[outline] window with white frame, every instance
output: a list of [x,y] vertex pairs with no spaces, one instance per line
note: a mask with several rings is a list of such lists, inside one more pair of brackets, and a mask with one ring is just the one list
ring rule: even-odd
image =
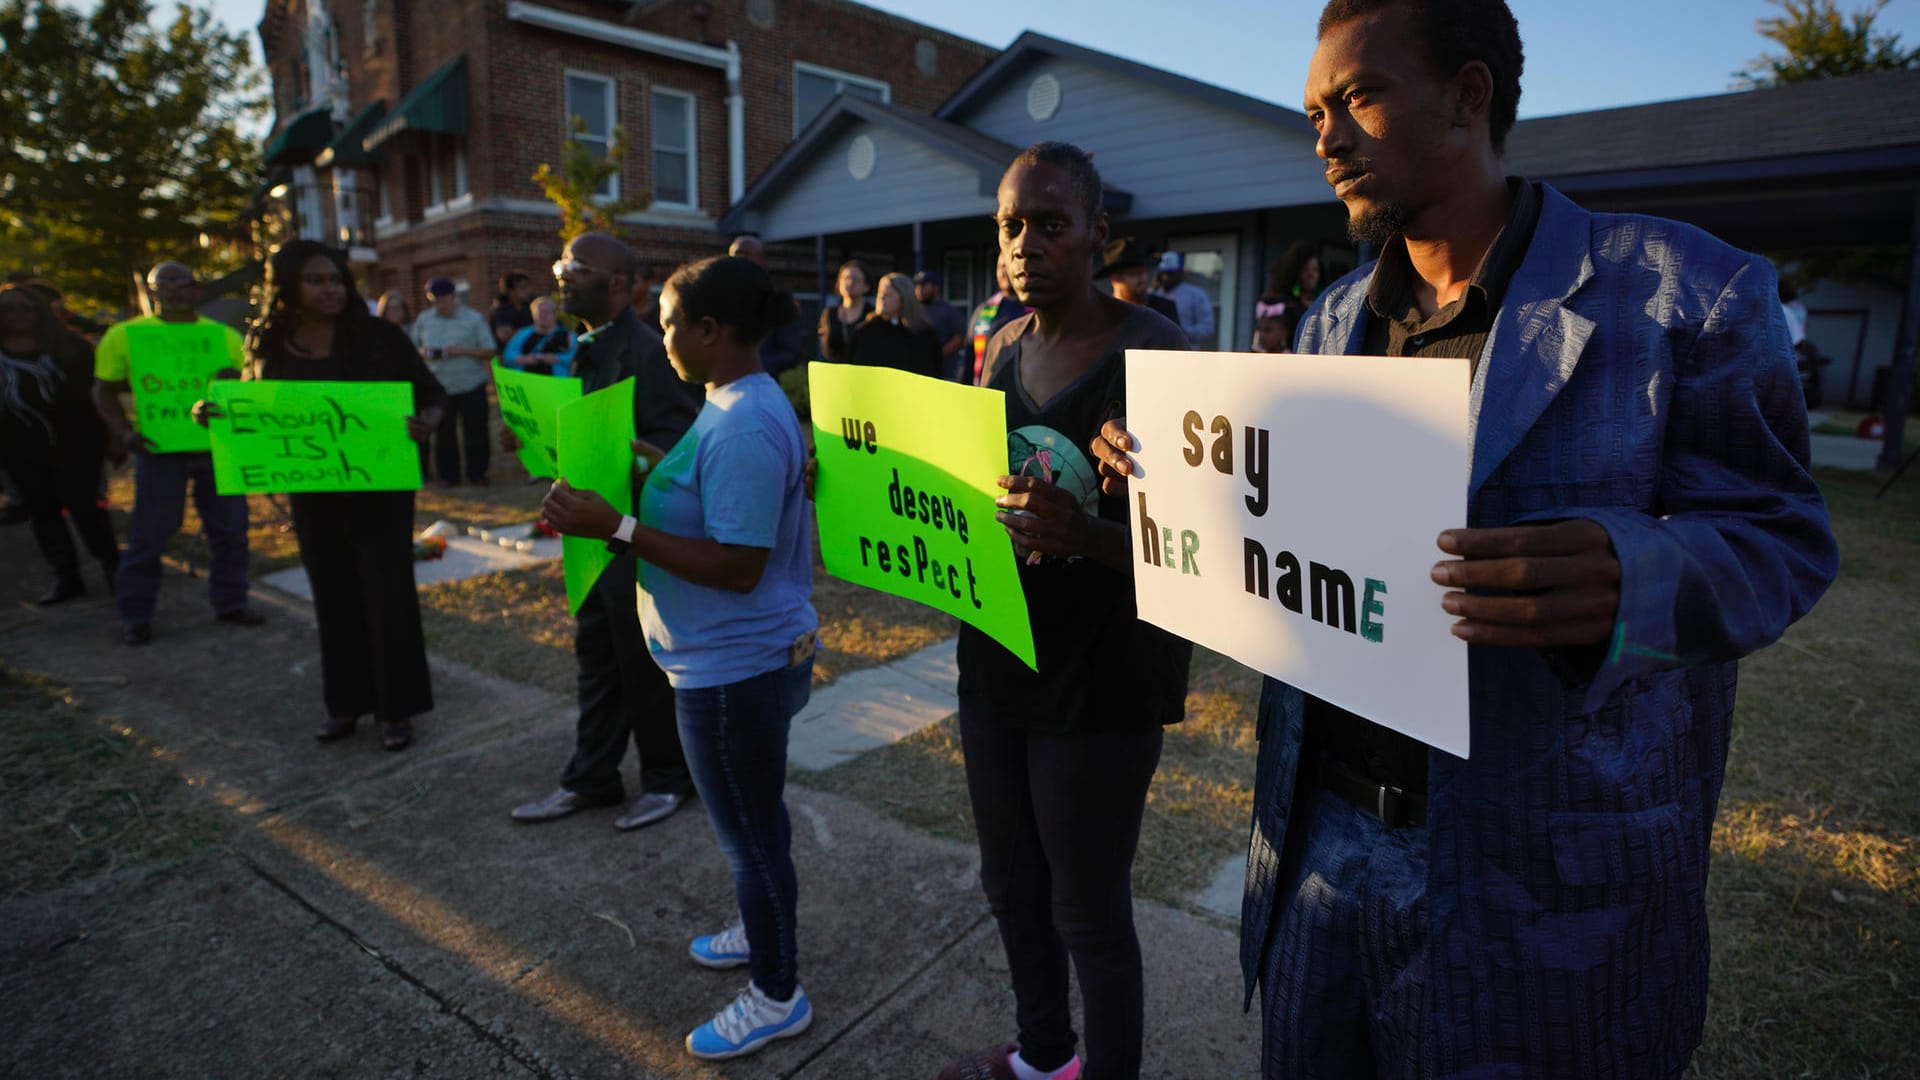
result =
[[469,178],[464,141],[457,137],[434,135],[429,137],[426,145],[427,171],[427,204],[423,211],[424,217],[433,217],[459,207],[470,194]]
[[973,252],[969,250],[949,250],[944,254],[942,272],[942,299],[965,313],[970,313],[974,306]]
[[678,207],[693,207],[697,205],[696,137],[695,132],[696,110],[695,97],[678,91],[656,88],[651,91],[651,154],[653,201],[657,204]]
[[391,224],[393,220],[391,189],[394,178],[393,174],[396,170],[396,165],[389,165],[379,169],[375,178],[378,212],[375,225]]
[[467,159],[463,139],[453,139],[450,200],[457,199],[470,193]]
[[890,102],[890,87],[886,82],[797,61],[794,66],[794,132],[796,136],[823,111],[837,95],[845,93],[882,103]]
[[431,138],[427,145],[428,171],[428,185],[427,208],[432,211],[440,208],[448,200],[446,171],[438,147]]
[[[578,142],[603,160],[611,153],[614,129],[617,123],[616,85],[613,79],[604,76],[569,70],[565,76],[565,94],[566,138]],[[619,178],[617,174],[605,179],[594,194],[610,199],[619,197]]]

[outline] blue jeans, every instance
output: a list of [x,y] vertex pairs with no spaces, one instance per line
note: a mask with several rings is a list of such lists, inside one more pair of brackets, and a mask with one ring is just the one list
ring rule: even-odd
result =
[[244,495],[217,495],[210,453],[136,454],[130,536],[114,582],[116,607],[121,621],[131,624],[152,622],[162,578],[161,558],[172,536],[181,529],[189,487],[208,539],[210,557],[208,570],[209,598],[216,613],[238,612],[248,606],[248,502]]
[[689,771],[732,872],[738,906],[749,944],[752,982],[764,993],[780,1001],[791,997],[797,985],[797,880],[791,856],[791,826],[783,798],[789,723],[810,697],[812,660],[718,687],[675,690],[679,729]]

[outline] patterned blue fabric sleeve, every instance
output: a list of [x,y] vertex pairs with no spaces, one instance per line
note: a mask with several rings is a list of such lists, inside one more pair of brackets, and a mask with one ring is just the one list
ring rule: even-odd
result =
[[1609,650],[1586,694],[1585,708],[1596,709],[1621,685],[1654,671],[1741,658],[1773,642],[1815,603],[1837,574],[1838,552],[1822,497],[1810,472],[1808,421],[1772,267],[1754,256],[1724,286],[1687,354],[1675,359],[1657,516],[1619,509],[1579,509],[1572,513],[1605,527],[1621,566],[1620,606]]

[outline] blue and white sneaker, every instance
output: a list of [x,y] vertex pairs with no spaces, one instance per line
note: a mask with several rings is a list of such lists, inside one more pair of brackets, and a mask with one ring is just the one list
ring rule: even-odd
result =
[[694,939],[688,948],[694,962],[709,968],[721,969],[745,966],[750,962],[750,950],[742,923],[736,922],[720,932]]
[[727,1059],[753,1053],[769,1042],[799,1035],[811,1025],[812,1011],[804,991],[797,986],[791,999],[785,1002],[774,1001],[750,983],[733,1003],[687,1036],[686,1045],[692,1056],[707,1060]]

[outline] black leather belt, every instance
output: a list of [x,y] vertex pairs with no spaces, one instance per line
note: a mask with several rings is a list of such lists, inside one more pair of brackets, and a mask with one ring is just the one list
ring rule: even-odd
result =
[[1379,783],[1359,772],[1329,757],[1320,756],[1310,769],[1312,778],[1320,787],[1379,819],[1390,828],[1422,827],[1426,821],[1426,797],[1424,793],[1410,792],[1398,787]]

